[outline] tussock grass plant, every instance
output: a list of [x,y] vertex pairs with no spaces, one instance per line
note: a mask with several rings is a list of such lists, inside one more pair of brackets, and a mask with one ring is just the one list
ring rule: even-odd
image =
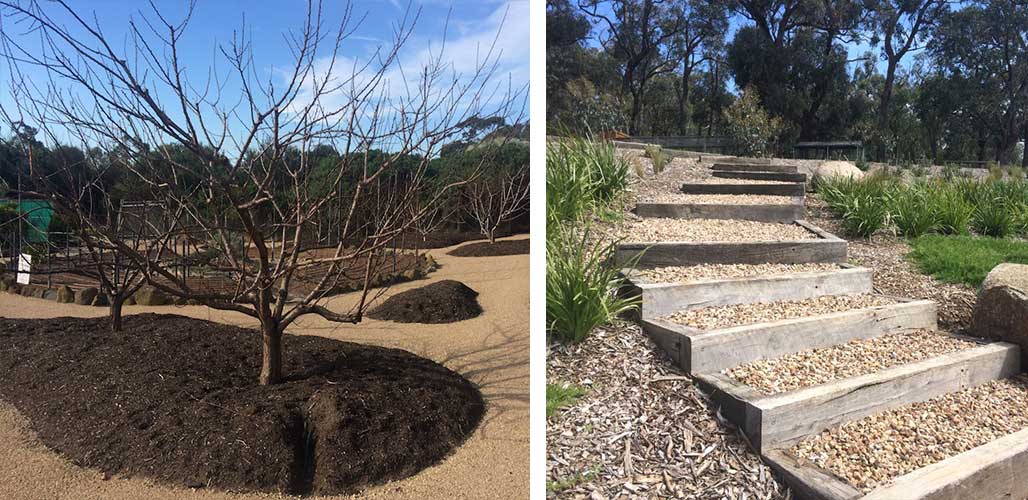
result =
[[651,159],[653,171],[655,175],[661,174],[670,160],[670,157],[664,153],[660,145],[645,145],[644,148],[646,157]]
[[939,219],[937,211],[937,204],[933,203],[934,192],[928,184],[923,182],[908,186],[899,186],[893,192],[890,198],[891,219],[895,224],[899,233],[905,237],[914,238],[932,231],[937,227]]
[[600,243],[590,242],[588,227],[580,231],[570,227],[565,227],[547,236],[546,261],[546,303],[547,333],[551,338],[570,343],[578,343],[585,339],[593,329],[611,321],[621,314],[637,307],[637,299],[618,296],[618,292],[624,282],[613,263],[617,242]]

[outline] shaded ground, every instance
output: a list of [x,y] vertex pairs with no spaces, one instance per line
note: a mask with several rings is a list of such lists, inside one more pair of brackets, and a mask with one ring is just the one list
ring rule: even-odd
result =
[[[0,372],[5,380],[0,395],[27,416],[42,442],[77,463],[111,474],[148,477],[173,485],[235,490],[325,494],[356,491],[364,487],[413,474],[444,457],[474,430],[485,406],[475,385],[439,364],[404,351],[311,337],[286,337],[285,372],[291,377],[281,385],[257,386],[261,338],[256,331],[173,315],[142,314],[126,317],[123,332],[110,332],[106,319],[0,320]],[[185,356],[168,356],[177,350]]]
[[478,293],[461,282],[453,280],[443,280],[421,287],[399,293],[387,299],[367,315],[372,318],[403,323],[451,323],[476,317],[482,313],[482,309],[477,300]]
[[506,255],[530,254],[530,239],[521,239],[519,240],[498,241],[494,243],[485,242],[473,243],[461,246],[449,252],[449,255],[464,257],[507,256]]
[[[522,256],[475,259],[451,257],[440,251],[437,258],[441,266],[429,279],[457,279],[478,291],[484,314],[459,323],[434,325],[393,323],[367,319],[357,326],[334,324],[313,316],[301,317],[288,331],[295,335],[308,335],[405,350],[436,361],[477,384],[486,402],[486,412],[473,435],[441,462],[407,478],[368,488],[359,498],[382,499],[521,499],[529,497],[529,402],[528,257]],[[196,489],[168,486],[144,479],[105,475],[95,469],[77,466],[42,445],[22,414],[0,400],[0,484],[0,498],[15,500],[62,499],[87,500],[245,500],[294,498],[278,494],[232,494],[208,488]],[[0,317],[19,318],[66,316],[97,317],[106,314],[106,310],[4,294],[0,296]],[[212,310],[202,306],[176,306],[176,314],[253,328],[256,321],[240,314]],[[347,311],[360,294],[350,293],[334,297],[325,304],[332,310]],[[169,311],[166,307],[127,306],[126,314]],[[396,285],[387,291],[387,296],[418,286],[421,281]],[[348,496],[322,497],[338,500]]]

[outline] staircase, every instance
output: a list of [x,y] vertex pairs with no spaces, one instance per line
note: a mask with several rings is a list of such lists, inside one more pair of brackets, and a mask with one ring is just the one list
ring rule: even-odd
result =
[[[890,498],[1026,498],[1028,486],[1019,473],[1028,469],[1028,431],[1017,432],[894,478],[890,484],[863,491],[843,478],[793,454],[789,449],[800,441],[840,425],[1021,373],[1021,356],[1017,346],[938,332],[935,302],[874,295],[871,270],[846,264],[846,242],[803,221],[806,177],[793,166],[719,159],[711,168],[710,182],[682,185],[685,194],[791,195],[793,206],[773,205],[640,203],[635,212],[642,217],[737,219],[763,222],[797,224],[819,235],[817,240],[729,243],[709,242],[639,242],[622,245],[616,257],[625,264],[644,251],[637,267],[690,266],[699,264],[836,263],[818,271],[663,283],[626,269],[631,291],[642,299],[639,318],[643,331],[720,406],[720,413],[740,429],[758,453],[776,469],[799,497],[823,499]],[[807,359],[826,349],[857,349],[894,336],[927,331],[945,338],[926,337],[958,347],[847,376],[828,374],[828,380],[770,394],[730,376],[727,371],[756,362],[787,365],[794,359]],[[700,328],[674,320],[669,316],[763,303],[775,306],[821,298],[831,299],[862,293],[879,305],[767,321]],[[767,183],[722,183],[720,180],[774,181]],[[912,343],[910,352],[932,352]],[[847,373],[853,367],[839,366],[836,373]]]

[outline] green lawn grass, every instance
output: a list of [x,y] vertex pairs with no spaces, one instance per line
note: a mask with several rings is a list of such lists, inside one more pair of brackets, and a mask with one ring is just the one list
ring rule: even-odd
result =
[[546,387],[546,413],[547,417],[551,416],[556,413],[559,409],[573,404],[582,396],[586,393],[586,389],[569,384],[550,384],[548,383]]
[[909,241],[913,250],[907,257],[924,273],[946,282],[963,283],[975,287],[980,285],[990,270],[1000,263],[1009,262],[1028,264],[1028,241],[967,236],[926,235]]

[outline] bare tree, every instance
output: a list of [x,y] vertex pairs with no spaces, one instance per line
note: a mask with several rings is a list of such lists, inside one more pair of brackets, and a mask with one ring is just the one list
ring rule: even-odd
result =
[[[498,67],[492,47],[486,47],[472,70],[460,75],[444,62],[441,48],[411,68],[399,54],[419,16],[410,10],[396,23],[393,39],[365,60],[353,61],[340,57],[340,49],[362,22],[348,4],[338,23],[330,24],[319,1],[308,0],[303,27],[285,37],[292,56],[289,66],[269,71],[254,62],[251,40],[245,26],[218,52],[229,71],[215,63],[201,72],[185,69],[179,52],[193,8],[179,21],[172,21],[157,8],[129,22],[125,42],[112,43],[100,25],[61,0],[51,2],[0,0],[5,23],[3,34],[4,55],[12,74],[13,102],[42,128],[69,129],[96,149],[107,151],[137,181],[140,198],[167,206],[169,222],[154,239],[167,242],[184,235],[191,245],[181,253],[207,255],[209,279],[191,280],[173,271],[177,259],[134,248],[98,219],[84,220],[89,232],[134,263],[152,285],[173,296],[196,300],[213,308],[239,312],[259,320],[263,343],[260,384],[273,384],[282,380],[284,330],[302,315],[315,314],[333,322],[358,324],[370,302],[382,291],[371,290],[394,239],[415,224],[428,210],[410,211],[412,201],[423,195],[428,207],[465,180],[429,187],[425,180],[430,161],[460,131],[456,125],[470,116],[511,116],[523,109],[522,90],[493,81]],[[334,205],[342,207],[334,248],[316,248],[317,213]],[[323,299],[345,282],[359,282],[360,296],[342,311],[324,306]],[[330,144],[341,154],[332,164],[315,167],[308,154],[313,147]],[[18,22],[38,35],[38,43],[26,43],[7,28]],[[45,83],[25,76],[25,66],[46,72]]]
[[466,202],[465,209],[468,216],[476,222],[481,233],[489,239],[490,243],[495,243],[496,233],[502,223],[512,220],[527,208],[529,193],[529,175],[526,167],[509,172],[499,172],[481,175],[465,187]]

